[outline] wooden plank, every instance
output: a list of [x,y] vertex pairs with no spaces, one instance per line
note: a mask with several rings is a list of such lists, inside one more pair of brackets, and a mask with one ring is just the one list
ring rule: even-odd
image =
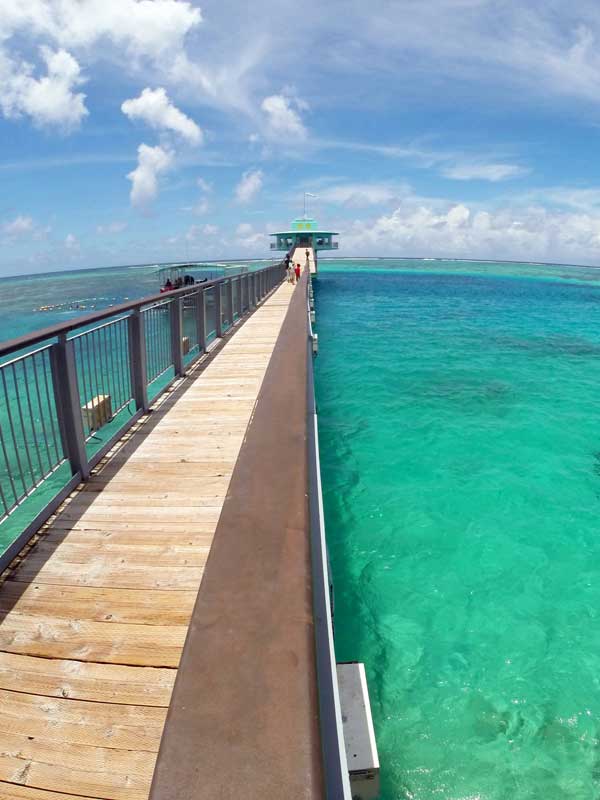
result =
[[176,673],[174,668],[143,667],[83,662],[74,660],[41,658],[4,652],[0,652],[0,688],[53,697],[72,698],[97,702],[167,707],[170,699]]
[[196,597],[196,591],[157,591],[67,586],[58,586],[8,580],[3,586],[0,595],[0,612],[5,614],[13,611],[31,616],[116,623],[154,625],[187,625]]
[[178,665],[188,626],[160,625],[156,626],[114,623],[109,624],[85,620],[67,620],[49,616],[42,617],[12,611],[4,617],[0,626],[0,650],[6,652],[41,657],[141,666],[174,667]]
[[55,742],[125,750],[143,750],[157,753],[167,710],[162,708],[83,701],[71,699],[41,697],[20,692],[0,690],[0,729],[3,733],[50,739]]
[[[191,508],[174,508],[162,506],[147,508],[120,508],[118,514],[120,521],[132,521],[145,522],[150,528],[156,523],[185,523],[192,526],[195,522],[206,522],[217,523],[222,505]],[[109,521],[115,517],[115,512],[109,507],[103,507],[99,505],[92,504],[87,506],[67,506],[60,513],[60,518],[64,520],[102,520]]]
[[[75,564],[94,569],[94,563],[99,559],[106,561],[112,560],[114,564],[132,563],[135,567],[148,566],[158,569],[165,567],[204,567],[210,546],[184,546],[156,544],[127,544],[70,542],[64,539],[59,542],[49,541],[45,537],[36,544],[29,557],[35,561],[36,557],[45,564],[50,560],[64,564]],[[118,507],[115,503],[112,508]]]
[[[74,519],[70,520],[59,517],[45,530],[61,531],[68,530],[91,531],[109,534],[128,531],[167,536],[177,533],[187,534],[190,530],[189,523],[176,521],[172,522],[164,521],[131,520],[125,521],[119,519],[91,520]],[[196,534],[203,533],[214,534],[215,524],[210,520],[205,521],[197,520],[191,529]]]
[[105,506],[115,509],[116,514],[120,513],[121,508],[141,506],[148,508],[162,508],[166,507],[194,509],[200,509],[208,507],[218,508],[222,506],[226,490],[219,493],[206,494],[200,493],[196,495],[192,492],[191,487],[189,492],[158,492],[154,494],[150,491],[148,485],[144,487],[129,486],[121,485],[121,491],[113,491],[110,485],[105,492],[80,493],[65,504],[65,508],[96,509]]
[[[133,529],[132,524],[118,528],[114,527],[110,530],[81,530],[77,528],[67,528],[62,529],[54,526],[43,534],[42,541],[57,542],[67,541],[71,543],[90,544],[141,545],[160,545],[196,547],[210,548],[214,535],[212,529],[203,532],[189,531],[190,526],[181,526],[185,529],[181,531],[172,529],[166,530],[148,529],[146,525],[140,530]],[[111,521],[110,525],[115,526]],[[207,527],[212,527],[210,523]]]
[[167,567],[138,565],[129,563],[124,559],[120,562],[108,558],[102,559],[98,558],[85,569],[77,569],[73,563],[61,561],[57,556],[49,559],[34,550],[15,570],[15,578],[20,581],[26,580],[45,584],[102,587],[106,588],[182,590],[197,590],[203,573],[203,567],[191,566]]
[[57,743],[45,738],[35,738],[3,732],[2,737],[2,749],[0,753],[0,780],[48,790],[111,800],[147,800],[148,793],[155,761],[155,755],[146,751],[122,751],[117,749],[93,747]]
[[[151,487],[146,473],[126,470],[116,481],[102,475],[96,476],[84,487],[83,492],[95,493],[105,491],[108,486],[111,493],[127,493],[138,486],[151,492]],[[200,480],[192,476],[178,476],[176,487],[179,495],[193,491],[204,496],[222,496],[226,495],[230,480],[230,476],[214,476],[206,477]],[[164,475],[169,480],[168,473]]]
[[68,795],[57,792],[49,792],[42,789],[29,787],[0,781],[0,800],[94,800],[91,798],[86,798],[80,795],[68,794]]

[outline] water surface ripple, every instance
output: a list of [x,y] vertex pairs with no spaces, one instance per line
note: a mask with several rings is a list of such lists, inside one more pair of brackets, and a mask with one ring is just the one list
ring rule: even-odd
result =
[[380,756],[384,800],[589,800],[600,797],[600,292],[597,286],[535,279],[329,268],[325,264],[315,284],[320,351],[316,364],[326,523],[336,591],[336,645],[338,660],[358,659],[366,663]]

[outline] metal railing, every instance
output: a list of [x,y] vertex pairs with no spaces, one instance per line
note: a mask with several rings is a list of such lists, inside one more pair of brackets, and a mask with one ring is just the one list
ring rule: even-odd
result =
[[318,351],[318,338],[312,327],[314,319],[314,302],[311,279],[308,275],[306,305],[308,332],[306,346],[307,372],[307,433],[310,523],[314,627],[319,703],[319,718],[327,800],[351,800],[352,795],[344,739],[343,724],[338,683],[334,642],[333,615],[333,585],[331,579],[326,539],[321,480],[317,412],[315,394],[313,360]]
[[281,262],[262,269],[144,298],[71,320],[0,344],[0,548],[0,572],[6,567],[36,530],[45,522],[77,484],[88,479],[91,470],[149,407],[149,403],[207,351],[210,344],[250,311],[285,278],[285,265]]

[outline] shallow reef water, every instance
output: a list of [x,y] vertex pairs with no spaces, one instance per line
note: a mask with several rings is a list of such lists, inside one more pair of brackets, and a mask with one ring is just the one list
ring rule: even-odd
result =
[[315,286],[319,348],[316,373],[326,524],[335,588],[337,660],[362,660],[366,665],[380,758],[384,800],[592,800],[600,797],[600,315],[600,285],[590,272],[580,284],[564,268],[533,275],[514,265],[479,267],[474,274],[433,270],[377,269],[377,262],[322,262]]

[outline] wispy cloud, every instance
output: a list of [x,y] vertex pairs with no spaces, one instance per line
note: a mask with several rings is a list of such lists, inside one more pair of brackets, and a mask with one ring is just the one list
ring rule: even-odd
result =
[[528,174],[530,170],[519,165],[507,163],[496,163],[492,162],[488,163],[463,163],[459,162],[452,165],[442,167],[441,173],[444,177],[455,180],[464,181],[475,180],[495,182],[503,181],[509,179],[522,177]]
[[313,142],[316,149],[331,150],[344,150],[356,152],[368,153],[386,158],[406,161],[416,168],[425,169],[435,169],[444,177],[456,180],[479,180],[495,182],[521,177],[530,173],[530,168],[521,165],[489,158],[480,153],[469,153],[462,151],[454,151],[424,146],[418,143],[408,143],[404,145],[391,145],[363,142],[336,140],[317,140]]

